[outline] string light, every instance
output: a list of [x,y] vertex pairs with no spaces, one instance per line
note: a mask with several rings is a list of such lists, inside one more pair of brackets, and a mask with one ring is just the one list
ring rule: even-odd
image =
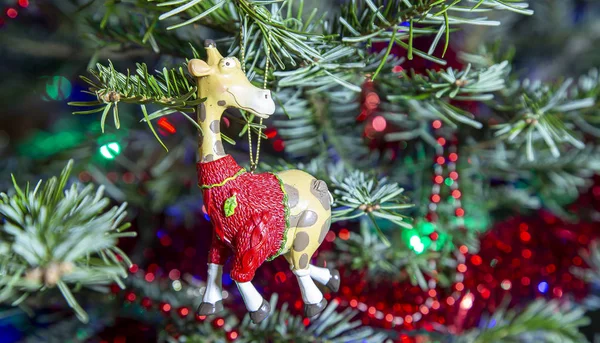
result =
[[377,116],[373,119],[372,124],[373,127],[376,131],[380,132],[384,131],[387,126],[387,124],[386,119],[382,116]]
[[461,309],[464,310],[468,310],[472,308],[474,301],[474,297],[472,293],[468,293],[470,294],[466,294],[461,301],[460,306]]
[[285,144],[283,140],[279,139],[277,140],[275,140],[274,144],[273,142],[273,147],[275,151],[280,152],[284,150],[285,146]]
[[549,286],[547,282],[543,281],[538,284],[538,290],[542,293],[546,293],[548,290]]
[[339,238],[343,240],[348,240],[350,237],[350,231],[348,229],[344,228],[340,230],[339,234]]
[[181,307],[180,309],[179,307],[178,313],[180,317],[185,318],[189,313],[190,312],[188,308],[186,307]]
[[411,237],[410,241],[410,245],[413,250],[417,253],[421,253],[423,252],[425,247],[420,238],[418,235],[415,235]]
[[101,146],[99,150],[101,155],[106,159],[111,160],[117,157],[121,152],[121,148],[118,142],[110,142]]
[[16,18],[18,14],[18,11],[16,9],[12,8],[8,8],[6,11],[7,16],[12,19]]
[[170,123],[166,117],[161,117],[157,122],[158,126],[165,130],[166,131],[171,134],[173,134],[177,132],[176,128]]

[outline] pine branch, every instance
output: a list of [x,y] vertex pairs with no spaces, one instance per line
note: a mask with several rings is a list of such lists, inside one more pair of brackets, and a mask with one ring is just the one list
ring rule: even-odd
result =
[[[547,146],[554,157],[559,157],[561,153],[561,147],[569,145],[582,150],[585,146],[580,134],[575,133],[575,127],[586,128],[588,132],[599,134],[598,130],[588,123],[586,111],[595,107],[596,100],[600,92],[600,84],[597,71],[593,71],[589,74],[581,76],[577,85],[573,85],[573,80],[569,79],[560,84],[552,85],[544,84],[538,81],[533,82],[529,80],[514,84],[503,93],[503,100],[491,106],[510,120],[505,123],[494,126],[496,136],[505,141],[517,145],[524,145],[527,158],[531,161],[535,160],[536,143],[542,142]],[[589,119],[594,120],[593,116]]]
[[[407,117],[399,114],[404,109],[408,110],[409,120],[420,122],[438,119],[442,120],[452,128],[457,128],[459,124],[465,124],[477,128],[482,128],[482,124],[476,120],[474,114],[453,105],[449,101],[477,101],[484,102],[494,99],[493,93],[505,88],[505,80],[510,69],[507,61],[487,67],[479,68],[473,68],[469,64],[464,70],[455,71],[451,68],[439,71],[428,70],[425,75],[416,74],[413,70],[410,74],[405,73],[397,77],[387,77],[377,84],[379,92],[390,102],[381,104],[380,109],[388,118],[402,127],[409,125],[406,121]],[[410,137],[404,132],[386,134],[386,138],[391,141],[422,137],[428,141],[436,142],[428,136],[428,128],[421,125],[414,125],[422,127],[415,127]]]
[[[309,64],[320,61],[327,51],[335,50],[345,45],[363,46],[365,42],[390,41],[393,30],[402,32],[389,44],[398,44],[407,48],[409,59],[415,54],[443,64],[442,60],[431,55],[441,38],[445,33],[447,47],[451,26],[470,25],[499,25],[499,22],[489,20],[485,17],[470,18],[470,13],[481,13],[496,10],[507,10],[528,15],[532,14],[526,2],[517,3],[497,0],[487,1],[479,1],[473,9],[461,5],[461,1],[401,0],[386,1],[380,0],[370,0],[363,2],[351,2],[344,6],[336,23],[330,23],[324,13],[318,15],[318,9],[314,9],[305,21],[303,13],[304,1],[300,1],[297,9],[293,8],[293,1],[275,1],[253,2],[245,0],[185,0],[160,2],[157,6],[169,9],[158,18],[162,20],[181,17],[181,21],[168,29],[176,29],[195,23],[231,21],[243,24],[245,31],[251,32],[255,31],[260,37],[254,37],[265,54],[269,46],[273,59],[281,69],[303,62]],[[423,53],[412,46],[413,38],[418,35],[437,35],[429,51]],[[407,21],[411,23],[409,29],[401,25]],[[413,29],[413,23],[419,26]]]
[[[475,233],[470,233],[461,234],[456,230],[448,234],[452,241],[436,243],[444,246],[436,250],[428,249],[417,253],[414,248],[409,246],[409,239],[401,238],[423,234],[415,229],[404,229],[403,234],[397,235],[393,243],[393,250],[382,243],[368,221],[364,219],[360,221],[360,232],[351,234],[348,238],[343,240],[339,239],[335,241],[336,247],[335,257],[331,255],[330,260],[337,260],[339,264],[348,266],[354,270],[360,271],[367,270],[369,280],[377,280],[381,279],[402,281],[408,279],[413,285],[417,285],[424,290],[429,290],[428,279],[435,279],[441,287],[449,287],[455,278],[457,262],[457,245],[468,245],[470,251],[478,251],[478,244]],[[419,222],[415,226],[420,226]]]
[[[118,130],[120,126],[118,107],[119,102],[140,105],[144,118],[157,140],[165,147],[151,124],[151,120],[176,113],[182,113],[201,132],[199,125],[187,113],[196,111],[196,107],[205,99],[197,99],[196,83],[182,67],[166,70],[158,71],[156,76],[149,74],[146,64],[137,64],[136,74],[131,75],[129,71],[125,74],[116,71],[111,62],[107,67],[97,63],[97,70],[90,70],[94,80],[82,76],[83,80],[90,85],[88,93],[96,96],[96,100],[85,102],[70,102],[68,105],[82,107],[96,107],[90,110],[77,111],[73,114],[89,114],[102,112],[101,127],[103,132],[108,113],[112,110],[115,126]],[[158,105],[160,109],[148,114],[146,108],[148,104]]]
[[333,213],[333,221],[352,220],[365,216],[369,218],[377,231],[384,244],[390,246],[389,242],[377,224],[377,219],[383,219],[388,221],[403,228],[412,228],[409,217],[399,213],[399,211],[410,208],[414,205],[405,203],[406,199],[402,194],[404,190],[396,183],[389,183],[386,177],[378,178],[370,176],[360,171],[356,170],[345,175],[336,176],[332,175],[331,179],[334,186],[334,194],[336,194],[336,208]]
[[[360,321],[351,321],[358,312],[348,309],[341,312],[335,312],[339,302],[333,300],[319,316],[312,319],[308,326],[304,325],[302,317],[293,315],[289,312],[287,303],[282,304],[281,308],[276,310],[278,298],[277,294],[272,294],[270,303],[273,313],[264,321],[257,325],[252,324],[247,314],[236,329],[240,336],[236,340],[242,343],[250,342],[267,341],[275,343],[293,342],[304,343],[319,341],[335,343],[356,342],[383,342],[387,337],[384,333],[378,332],[367,326],[362,326]],[[169,342],[205,342],[208,337],[218,336],[222,329],[215,330],[207,321],[204,325],[191,325],[178,339],[170,338]],[[226,325],[236,325],[237,321],[230,317],[225,318]]]
[[51,287],[57,286],[69,304],[74,310],[81,321],[86,322],[88,317],[72,294],[69,285],[82,286],[97,286],[115,282],[122,285],[121,279],[127,277],[125,265],[131,264],[128,258],[116,245],[118,238],[135,236],[135,233],[123,232],[129,227],[129,223],[121,224],[126,215],[125,208],[126,204],[104,211],[110,200],[103,198],[103,186],[95,192],[92,184],[80,190],[75,183],[63,193],[68,181],[73,162],[71,160],[58,178],[52,178],[45,183],[40,182],[31,190],[28,184],[25,189],[21,189],[14,180],[14,195],[0,194],[0,213],[5,221],[0,228],[0,301],[13,301],[12,306],[17,305],[23,301],[31,294],[40,293]]
[[596,147],[588,146],[581,150],[573,149],[559,158],[555,157],[547,150],[542,150],[534,161],[530,161],[528,157],[518,151],[509,150],[504,144],[500,144],[494,149],[480,150],[474,158],[481,162],[477,167],[483,175],[508,182],[519,182],[527,186],[527,192],[536,194],[544,205],[559,214],[566,217],[570,215],[561,209],[567,204],[576,199],[580,191],[590,186],[590,177],[600,171],[600,150]]
[[500,309],[495,312],[483,329],[474,329],[459,337],[456,343],[485,343],[489,342],[506,343],[532,341],[543,343],[559,342],[568,343],[578,343],[587,342],[585,336],[579,332],[579,328],[588,324],[590,320],[584,316],[584,310],[567,303],[561,304],[557,301],[536,300],[522,310],[512,310]]
[[[182,280],[157,280],[151,283],[146,282],[141,276],[143,271],[136,276],[129,278],[128,282],[136,293],[149,298],[152,303],[169,303],[173,309],[167,320],[169,327],[175,327],[176,335],[166,335],[165,340],[171,342],[202,342],[211,341],[220,342],[225,341],[226,331],[234,331],[238,333],[237,342],[248,342],[267,341],[276,343],[281,342],[305,342],[324,341],[333,343],[338,342],[358,341],[365,342],[380,342],[387,338],[385,334],[377,332],[368,326],[362,326],[360,321],[351,321],[358,312],[348,309],[340,312],[336,311],[338,304],[337,300],[332,300],[322,314],[312,319],[308,326],[304,324],[303,317],[294,315],[288,310],[288,303],[278,304],[278,294],[271,295],[270,303],[272,311],[269,317],[258,325],[252,324],[248,314],[241,319],[227,309],[217,316],[210,316],[202,318],[200,323],[194,316],[180,316],[175,309],[186,308],[192,312],[199,305],[205,284],[188,275],[183,276]],[[214,321],[220,318],[224,319],[224,324],[215,328]]]
[[576,275],[583,280],[588,283],[592,283],[596,285],[600,285],[600,240],[595,240],[590,243],[589,249],[582,249],[579,253],[586,263],[589,268],[572,267],[571,272]]
[[[203,46],[200,37],[189,37],[183,38],[171,31],[167,31],[158,21],[158,13],[153,16],[149,15],[147,9],[140,9],[122,2],[120,5],[124,7],[118,16],[118,25],[110,24],[103,28],[91,17],[85,17],[86,29],[91,32],[86,35],[87,41],[98,51],[112,47],[117,46],[124,49],[130,49],[132,45],[151,49],[153,53],[166,55],[170,55],[183,58],[189,54],[190,45],[197,46]],[[91,66],[98,61],[93,60]],[[139,32],[144,34],[137,34]]]

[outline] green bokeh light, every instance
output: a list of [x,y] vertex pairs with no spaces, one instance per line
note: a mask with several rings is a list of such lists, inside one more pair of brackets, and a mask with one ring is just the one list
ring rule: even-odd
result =
[[115,142],[110,142],[101,146],[99,150],[101,155],[106,159],[112,160],[113,159],[120,154],[121,150],[119,143]]
[[63,100],[68,98],[71,94],[72,90],[72,86],[69,80],[62,76],[52,76],[47,78],[46,85],[46,94],[48,99],[55,100]]
[[409,243],[412,249],[418,254],[422,253],[424,251],[425,247],[420,238],[418,235],[413,235],[410,239]]

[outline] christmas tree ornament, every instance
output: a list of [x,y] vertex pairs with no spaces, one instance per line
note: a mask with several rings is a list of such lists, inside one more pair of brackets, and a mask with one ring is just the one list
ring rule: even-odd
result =
[[220,134],[220,120],[225,109],[232,107],[247,111],[260,118],[268,118],[276,109],[269,90],[261,89],[251,84],[242,70],[241,62],[233,57],[222,57],[213,41],[207,40],[205,46],[208,60],[192,59],[188,63],[189,72],[197,79],[198,97],[207,99],[198,107],[198,122],[201,129],[198,149],[200,160],[197,165],[199,185],[203,191],[203,199],[213,226],[213,237],[209,253],[207,287],[197,315],[212,315],[222,310],[222,267],[231,255],[233,263],[231,277],[236,283],[253,322],[258,324],[270,314],[270,306],[252,284],[255,272],[262,263],[282,255],[286,258],[299,283],[304,304],[305,316],[312,317],[324,310],[327,302],[315,282],[325,285],[333,291],[337,291],[340,283],[339,272],[333,269],[317,267],[310,264],[311,257],[323,241],[330,228],[332,197],[328,190],[326,183],[300,170],[290,170],[278,173],[260,173],[248,172],[237,164],[233,157],[225,153]]

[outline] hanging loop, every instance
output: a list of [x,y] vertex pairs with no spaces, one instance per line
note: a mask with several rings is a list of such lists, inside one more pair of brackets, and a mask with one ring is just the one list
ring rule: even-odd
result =
[[[260,149],[262,136],[263,118],[260,118],[259,123],[258,135],[257,140],[256,154],[257,155],[253,156],[253,149],[251,128],[249,119],[247,122],[248,128],[247,127],[248,137],[249,154],[250,168],[250,172],[253,174],[257,167],[260,155]],[[268,74],[270,66],[270,57],[271,49],[269,44],[271,40],[271,33],[269,30],[268,39],[266,46],[267,52],[266,57],[264,74],[263,83],[263,89],[267,89],[268,78]],[[244,24],[242,21],[240,25],[241,62],[242,70],[245,74],[245,47]]]

